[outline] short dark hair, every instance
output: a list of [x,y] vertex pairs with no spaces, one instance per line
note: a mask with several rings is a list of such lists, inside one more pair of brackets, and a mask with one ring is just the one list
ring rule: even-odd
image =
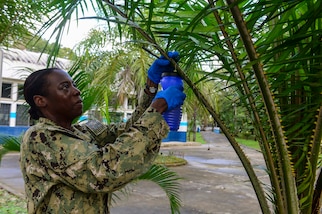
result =
[[24,97],[27,103],[29,104],[30,108],[28,112],[30,115],[31,119],[38,120],[42,115],[42,114],[36,105],[33,98],[36,95],[46,96],[48,92],[46,86],[48,84],[48,80],[47,76],[56,70],[62,70],[58,68],[47,68],[45,69],[38,70],[30,74],[25,81],[23,89]]

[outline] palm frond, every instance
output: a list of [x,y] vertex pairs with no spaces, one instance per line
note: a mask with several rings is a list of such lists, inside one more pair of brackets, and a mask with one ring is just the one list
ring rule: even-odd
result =
[[171,209],[171,213],[180,213],[181,202],[180,195],[180,185],[178,181],[178,180],[182,179],[173,171],[162,165],[152,165],[148,172],[138,177],[137,180],[148,180],[152,181],[158,185],[164,190],[167,195],[169,199]]
[[3,156],[9,152],[16,151],[20,151],[20,145],[21,139],[19,137],[4,135],[0,135],[0,165],[2,160]]

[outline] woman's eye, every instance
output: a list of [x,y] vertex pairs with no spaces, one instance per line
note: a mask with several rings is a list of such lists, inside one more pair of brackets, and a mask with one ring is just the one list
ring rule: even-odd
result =
[[67,84],[63,84],[62,87],[64,89],[68,89],[69,88],[69,84],[65,83]]

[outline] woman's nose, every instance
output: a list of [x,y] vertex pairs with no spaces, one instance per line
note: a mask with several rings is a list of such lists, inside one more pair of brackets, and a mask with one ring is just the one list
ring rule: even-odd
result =
[[75,95],[80,95],[81,93],[81,91],[75,86],[73,86],[75,93],[74,91]]

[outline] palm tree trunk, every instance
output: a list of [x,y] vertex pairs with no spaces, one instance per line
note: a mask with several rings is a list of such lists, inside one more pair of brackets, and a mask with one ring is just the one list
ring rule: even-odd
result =
[[257,176],[249,160],[239,145],[219,117],[210,103],[205,97],[198,89],[195,84],[191,81],[183,71],[172,58],[169,58],[166,52],[157,44],[155,40],[148,35],[140,26],[134,23],[128,18],[126,14],[121,11],[118,7],[108,0],[104,0],[114,11],[120,15],[128,20],[130,26],[134,28],[149,42],[167,59],[173,64],[178,73],[191,89],[194,93],[198,99],[205,107],[212,116],[227,138],[231,144],[242,163],[248,175],[253,186],[262,210],[263,214],[269,214],[270,210],[266,198],[265,193]]
[[[283,198],[281,194],[282,192],[280,188],[278,177],[275,170],[276,166],[275,166],[273,158],[267,138],[257,110],[255,105],[255,101],[247,83],[245,76],[243,73],[241,66],[237,57],[232,43],[225,29],[225,26],[216,10],[214,10],[213,13],[216,20],[219,25],[224,37],[229,50],[234,62],[237,71],[240,78],[242,82],[243,90],[241,88],[240,91],[244,91],[245,95],[247,96],[249,105],[254,117],[254,126],[258,129],[261,141],[260,143],[261,149],[263,153],[264,159],[269,170],[271,175],[270,178],[272,185],[275,190],[276,198],[276,205],[278,210],[282,210],[283,204]],[[208,0],[210,7],[215,8],[213,0]]]
[[292,214],[299,214],[299,205],[297,195],[297,190],[294,177],[292,174],[291,162],[288,155],[287,146],[281,123],[278,114],[270,88],[266,78],[264,74],[263,68],[259,61],[258,56],[244,20],[235,0],[226,0],[229,6],[234,19],[238,29],[245,48],[251,63],[253,61],[253,69],[255,73],[256,78],[261,91],[265,106],[267,110],[271,123],[273,130],[272,134],[274,135],[277,143],[278,152],[279,156],[279,163],[281,168],[279,173],[286,179],[284,180],[280,180],[282,185],[281,189],[285,190],[284,195],[284,200],[282,200],[286,203],[284,206],[284,210],[279,210],[279,212],[287,213]]

